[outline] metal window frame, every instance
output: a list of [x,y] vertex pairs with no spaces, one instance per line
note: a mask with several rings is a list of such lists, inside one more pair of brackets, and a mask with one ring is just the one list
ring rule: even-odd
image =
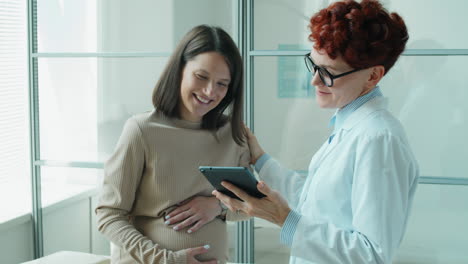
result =
[[[253,15],[253,1],[247,0],[238,0],[238,19],[239,23],[238,27],[239,47],[243,59],[244,73],[244,89],[245,93],[244,104],[244,121],[249,128],[254,132],[254,110],[253,105],[254,99],[254,95],[252,87],[253,79],[253,57],[249,55],[253,47]],[[255,256],[254,245],[255,245],[254,218],[237,223],[235,258],[236,263],[254,263]]]
[[43,248],[43,229],[42,214],[41,187],[41,174],[40,167],[35,165],[34,161],[40,158],[39,118],[38,105],[38,82],[37,75],[38,69],[37,60],[32,55],[37,52],[37,4],[35,0],[28,0],[27,5],[28,44],[28,60],[29,78],[28,83],[29,89],[29,110],[30,114],[29,119],[30,133],[29,131],[30,141],[30,158],[32,198],[32,215],[34,250],[34,258],[42,257],[44,253]]
[[171,53],[169,52],[43,52],[41,53],[33,53],[31,56],[34,58],[140,58],[161,57],[170,57]]

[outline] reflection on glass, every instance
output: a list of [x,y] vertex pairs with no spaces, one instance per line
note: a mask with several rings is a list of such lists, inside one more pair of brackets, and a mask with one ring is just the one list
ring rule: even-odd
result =
[[[302,56],[285,56],[283,57],[261,57],[255,59],[254,80],[254,107],[255,133],[265,150],[288,168],[299,170],[306,170],[313,155],[329,135],[330,131],[328,127],[329,120],[334,111],[320,109],[315,102],[315,88],[309,84],[311,76],[306,67]],[[282,64],[290,65],[286,73]],[[270,118],[274,116],[274,121]]]
[[[468,143],[464,136],[468,128],[468,106],[465,102],[468,97],[468,81],[458,76],[466,76],[468,72],[464,66],[466,61],[465,57],[447,56],[403,56],[380,83],[383,94],[389,98],[389,108],[400,120],[405,128],[423,176],[452,177],[467,177],[468,165],[464,160],[468,155]],[[254,82],[255,132],[266,151],[290,168],[298,170],[306,170],[311,158],[330,133],[329,121],[335,110],[318,109],[313,96],[291,97],[282,96],[283,92],[300,87],[308,87],[301,84],[310,83],[310,76],[304,75],[305,66],[293,68],[286,74],[279,70],[286,59],[291,66],[293,61],[302,61],[302,57],[283,56],[285,57],[261,57],[255,59]],[[294,79],[298,79],[296,83],[284,82],[284,75]],[[275,116],[274,122],[270,119]]]
[[101,184],[103,170],[97,169],[77,168],[55,167],[41,167],[41,181],[42,203],[43,207],[48,207],[56,204],[62,201],[76,196],[91,191],[95,191]]
[[[263,57],[255,58],[254,79],[254,132],[265,151],[280,161],[284,166],[301,171],[306,170],[313,155],[329,134],[327,125],[332,112],[320,109],[315,102],[315,89],[310,84],[311,76],[304,63],[303,56],[284,56],[282,57]],[[260,219],[255,219],[255,263],[265,264],[270,263],[289,263],[289,248],[280,244],[279,236],[280,227]]]
[[[65,250],[92,253],[94,248],[103,247],[109,244],[103,239],[95,239],[98,235],[94,222],[94,209],[91,202],[94,196],[96,196],[103,177],[103,171],[96,169],[49,167],[41,167],[41,181],[43,224],[43,232],[44,254],[45,255]],[[97,242],[93,245],[90,241]]]
[[468,212],[465,207],[468,203],[468,186],[428,185],[419,185],[415,198],[413,206],[413,210],[409,221],[406,234],[403,240],[394,262],[396,264],[405,264],[409,263],[420,264],[457,264],[468,263],[468,254],[466,254],[468,247],[466,236],[468,233],[468,228],[466,224],[468,221]]
[[255,263],[258,264],[283,263],[289,263],[289,257],[290,251],[288,247],[283,245],[279,242],[280,232],[280,228],[273,224],[262,219],[256,218],[255,221]]
[[[450,29],[461,29],[460,25],[464,24],[468,2],[464,0],[453,0],[449,2],[440,1],[414,0],[410,1],[402,0],[381,0],[382,4],[390,11],[395,11],[403,17],[408,28],[410,37],[407,47],[413,49],[436,49],[440,48],[451,49],[466,49],[468,45],[468,34],[460,34],[460,30],[446,30]],[[254,50],[278,50],[285,49],[283,44],[295,44],[310,50],[311,43],[307,39],[309,32],[308,26],[310,17],[333,1],[329,0],[310,1],[302,0],[295,1],[281,0],[269,1],[254,1]],[[450,19],[434,19],[434,13],[439,17],[450,17]],[[440,41],[442,46],[434,45],[434,40]]]
[[310,42],[307,41],[308,32],[307,24],[308,25],[311,14],[323,7],[326,1],[309,1],[305,0],[291,1],[286,0],[268,1],[264,0],[262,1],[253,1],[254,9],[254,49],[259,50],[285,50],[292,49],[286,45],[296,45],[298,49],[310,49]]
[[462,56],[403,56],[391,70],[381,83],[382,90],[385,96],[389,97],[389,108],[402,123],[407,133],[411,145],[420,166],[421,175],[426,176],[453,177],[467,177],[465,173],[468,169],[466,158],[468,154],[468,143],[465,139],[465,135],[468,128],[468,106],[466,102],[468,81],[460,77],[468,74],[465,66],[466,58]]
[[236,244],[237,246],[236,239],[236,235],[237,231],[236,222],[232,222],[228,221],[227,223],[228,241],[228,262],[235,262],[236,256]]
[[[65,1],[57,0],[37,1],[38,52],[166,52],[170,52],[183,34],[195,25],[200,24],[212,24],[221,26],[228,32],[232,32],[233,25],[237,25],[232,18],[234,2],[227,0],[212,0],[192,1],[178,0],[174,1],[154,0],[121,1],[113,0],[69,0]],[[215,12],[211,10],[222,10],[222,12]]]
[[167,58],[123,58],[119,59],[105,58],[49,58],[40,58],[39,63],[39,98],[41,153],[41,159],[83,161],[104,161],[112,152],[117,141],[124,123],[132,114],[152,110],[151,94],[158,77],[166,62]]

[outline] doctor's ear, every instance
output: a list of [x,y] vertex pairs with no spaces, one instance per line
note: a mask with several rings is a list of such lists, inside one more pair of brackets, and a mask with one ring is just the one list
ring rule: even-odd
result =
[[370,75],[368,79],[366,84],[367,88],[374,88],[383,77],[385,73],[385,69],[384,66],[380,65],[376,65],[378,66],[374,66],[370,69],[372,70]]

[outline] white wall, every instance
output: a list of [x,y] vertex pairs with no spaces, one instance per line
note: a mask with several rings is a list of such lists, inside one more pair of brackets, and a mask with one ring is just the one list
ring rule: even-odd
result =
[[33,230],[32,225],[31,216],[25,216],[13,222],[2,223],[0,230],[0,262],[3,264],[15,264],[27,261],[32,260],[34,255],[33,240]]
[[[48,255],[58,251],[64,250],[86,252],[101,255],[110,255],[110,244],[97,230],[94,212],[95,205],[97,200],[95,196],[96,190],[72,197],[49,206],[43,209],[43,219],[44,255]],[[32,260],[34,256],[33,235],[33,226],[31,216],[26,215],[10,222],[4,223],[0,226],[0,263],[5,264],[15,264]]]

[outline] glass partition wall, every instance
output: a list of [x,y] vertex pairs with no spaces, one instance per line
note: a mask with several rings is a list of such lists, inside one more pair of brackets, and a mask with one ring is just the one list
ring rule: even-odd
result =
[[[311,48],[308,39],[308,20],[312,14],[331,2],[326,0],[273,1],[261,0],[209,0],[197,1],[179,0],[169,1],[139,0],[135,1],[95,0],[48,1],[29,0],[32,138],[35,252],[37,258],[63,249],[109,255],[109,245],[96,229],[93,209],[96,204],[97,189],[102,179],[103,163],[112,151],[125,121],[130,115],[152,109],[150,96],[153,87],[170,53],[182,35],[194,25],[205,23],[222,26],[236,39],[244,57],[246,83],[246,122],[252,129],[267,152],[288,167],[304,174],[312,156],[329,134],[328,122],[334,111],[320,109],[315,103],[314,91],[302,57]],[[468,132],[468,88],[466,63],[468,52],[468,32],[461,26],[468,4],[463,0],[453,0],[448,7],[441,1],[426,1],[380,0],[390,10],[399,12],[406,21],[410,32],[410,39],[404,55],[380,84],[382,91],[390,100],[390,109],[404,125],[421,169],[421,178],[407,232],[395,263],[467,263],[468,210],[467,142],[463,136]],[[289,249],[279,243],[279,227],[260,219],[230,225],[230,261],[242,263],[288,263]],[[433,19],[427,14],[439,14],[449,19]]]
[[[403,56],[380,84],[384,96],[389,97],[390,111],[401,120],[420,166],[421,177],[406,234],[394,263],[468,263],[468,227],[464,223],[468,222],[467,206],[468,198],[468,162],[468,142],[464,138],[468,130],[468,82],[465,77],[468,71],[464,65],[468,62],[468,31],[460,26],[468,5],[466,1],[451,1],[449,5],[442,1],[426,1],[380,0],[388,10],[397,12],[406,20],[410,38]],[[311,15],[332,2],[327,0],[271,1],[248,1],[250,21],[248,27],[251,39],[248,59],[251,100],[250,107],[251,124],[260,142],[267,152],[289,168],[305,173],[312,156],[330,134],[329,122],[334,112],[321,109],[316,106],[314,88],[310,84],[310,76],[303,62],[303,55],[310,51],[311,44],[307,39],[309,32],[307,27]],[[255,219],[255,263],[287,263],[288,248],[278,243],[280,227]],[[441,18],[434,20],[434,14]]]
[[[169,56],[182,36],[195,25],[206,24],[221,26],[237,41],[238,23],[237,18],[238,2],[229,0],[175,1],[156,0],[118,1],[112,0],[50,0],[29,0],[29,29],[31,84],[31,105],[32,111],[34,208],[35,258],[62,250],[67,250],[109,255],[110,244],[97,230],[94,209],[97,203],[98,190],[103,178],[103,164],[113,151],[125,122],[131,115],[152,110],[151,96],[153,88]],[[228,226],[232,237],[231,250],[234,258],[235,223]]]

